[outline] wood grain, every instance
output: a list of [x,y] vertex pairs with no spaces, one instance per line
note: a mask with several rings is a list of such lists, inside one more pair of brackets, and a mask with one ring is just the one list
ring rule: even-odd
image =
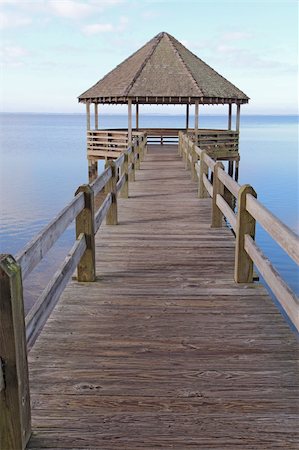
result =
[[96,262],[98,277],[95,283],[78,283],[74,280],[69,284],[29,355],[33,433],[27,449],[97,449],[106,450],[200,449],[205,450],[242,449],[298,449],[298,402],[299,391],[296,338],[264,288],[258,284],[237,284],[233,281],[235,240],[229,228],[210,229],[211,199],[197,199],[197,184],[191,181],[175,146],[150,146],[134,182],[129,184],[130,198],[118,199],[118,226],[102,225],[96,237]]

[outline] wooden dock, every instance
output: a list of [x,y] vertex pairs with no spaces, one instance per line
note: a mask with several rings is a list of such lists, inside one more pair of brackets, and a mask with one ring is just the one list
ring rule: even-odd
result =
[[118,226],[103,225],[96,236],[96,257],[97,279],[92,283],[80,283],[74,280],[69,283],[29,355],[32,426],[28,449],[115,449],[237,449],[298,449],[299,443],[297,343],[295,336],[261,284],[235,284],[234,276],[235,237],[227,227],[211,228],[211,198],[197,198],[197,184],[191,181],[175,145],[151,146],[136,175],[136,182],[129,185],[130,198],[118,199]]

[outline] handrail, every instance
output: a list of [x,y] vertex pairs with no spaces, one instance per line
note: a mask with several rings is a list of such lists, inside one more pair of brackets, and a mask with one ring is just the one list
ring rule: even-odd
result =
[[299,237],[288,227],[279,219],[275,216],[263,205],[255,198],[251,195],[247,193],[246,200],[246,208],[253,218],[257,221],[292,259],[299,265]]
[[107,167],[90,185],[94,193],[94,195],[97,195],[105,186],[112,176],[112,172],[110,167]]
[[45,227],[17,254],[15,258],[19,265],[21,266],[23,279],[25,279],[29,274],[43,258],[45,255],[51,248],[62,234],[75,218],[84,208],[84,197],[83,193],[80,193],[75,196],[73,200]]
[[[241,283],[253,281],[253,263],[255,265],[278,300],[293,324],[299,332],[299,302],[298,298],[287,285],[270,262],[263,253],[254,240],[255,232],[255,222],[259,223],[265,230],[295,262],[299,265],[299,237],[288,227],[256,199],[256,194],[251,186],[247,185],[240,186],[230,175],[226,173],[223,167],[209,156],[206,151],[195,145],[190,137],[180,131],[179,153],[183,158],[187,167],[191,169],[192,180],[195,172],[198,179],[198,190],[200,199],[205,197],[206,192],[212,199],[212,213],[211,226],[216,227],[222,226],[221,215],[227,219],[236,235],[235,262],[235,281]],[[228,203],[224,187],[228,190],[236,200],[237,206],[236,210]],[[209,182],[208,169],[213,173],[213,181]],[[199,163],[192,155],[192,151],[199,159]]]

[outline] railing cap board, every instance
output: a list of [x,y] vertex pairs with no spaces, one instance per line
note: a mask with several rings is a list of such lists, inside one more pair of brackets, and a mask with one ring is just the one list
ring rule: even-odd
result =
[[246,209],[255,219],[270,235],[281,247],[298,265],[299,263],[299,237],[287,226],[278,218],[275,216],[263,205],[254,197],[250,194],[247,194],[246,199]]
[[84,207],[84,194],[78,194],[68,205],[59,212],[57,216],[32,239],[16,256],[16,260],[21,265],[23,279],[32,271],[50,249],[70,224],[82,210]]
[[94,193],[94,195],[97,195],[105,186],[112,176],[112,171],[110,167],[107,167],[90,185]]

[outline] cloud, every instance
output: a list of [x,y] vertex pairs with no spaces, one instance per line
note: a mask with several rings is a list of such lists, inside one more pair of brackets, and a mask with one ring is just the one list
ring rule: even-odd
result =
[[116,26],[110,23],[97,23],[86,25],[82,28],[83,33],[89,36],[92,35],[110,32],[120,32],[124,31],[127,27],[129,21],[127,17],[122,16],[121,18],[120,16],[119,22]]
[[92,35],[101,33],[110,32],[114,31],[114,28],[112,24],[108,23],[98,23],[96,24],[91,24],[87,25],[82,28],[83,32],[87,35]]
[[67,0],[51,0],[48,4],[51,11],[53,13],[57,16],[69,19],[76,20],[83,19],[90,16],[100,12],[107,8],[124,2],[124,0],[93,0],[82,2],[83,1]]
[[232,41],[247,40],[253,38],[254,36],[252,33],[240,31],[233,31],[224,33],[220,36],[220,40],[225,41]]
[[71,19],[80,19],[85,17],[89,15],[93,12],[93,7],[88,3],[84,3],[78,2],[71,0],[53,0],[48,4],[53,13],[58,16]]
[[26,26],[31,24],[32,23],[32,19],[28,17],[18,15],[13,13],[5,12],[0,11],[0,29],[16,28]]
[[5,44],[0,47],[0,56],[1,64],[4,66],[13,68],[17,68],[23,66],[26,58],[29,54],[28,50],[23,47],[10,44]]

